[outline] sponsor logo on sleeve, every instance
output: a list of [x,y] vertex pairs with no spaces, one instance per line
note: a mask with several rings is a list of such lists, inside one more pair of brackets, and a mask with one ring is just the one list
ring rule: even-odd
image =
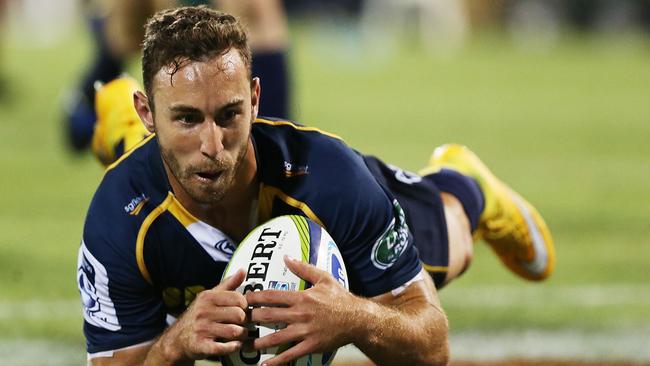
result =
[[380,269],[386,269],[393,265],[406,249],[408,244],[409,232],[405,217],[404,211],[396,200],[393,200],[394,212],[395,216],[386,230],[382,235],[375,243],[372,249],[371,255],[371,259],[374,266]]
[[124,206],[124,209],[126,213],[133,216],[137,216],[140,212],[144,206],[149,200],[149,198],[145,196],[144,192],[138,196],[132,199],[128,204]]
[[78,286],[81,295],[84,317],[87,322],[92,325],[112,331],[116,331],[122,329],[116,315],[115,307],[109,295],[109,290],[108,285],[109,281],[105,267],[88,251],[83,240],[79,251],[77,276]]

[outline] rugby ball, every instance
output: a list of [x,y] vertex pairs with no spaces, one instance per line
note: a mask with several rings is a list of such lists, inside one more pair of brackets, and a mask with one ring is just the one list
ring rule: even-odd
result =
[[[308,218],[296,215],[277,217],[255,228],[238,246],[223,274],[223,278],[230,276],[240,269],[246,271],[246,278],[237,291],[244,294],[251,291],[272,290],[301,291],[311,287],[311,284],[292,273],[285,264],[283,259],[285,255],[314,265],[320,269],[328,272],[349,291],[347,274],[341,254],[333,240],[326,230]],[[292,346],[289,344],[262,350],[245,351],[241,350],[226,356],[222,357],[222,363],[227,366],[257,365]],[[307,355],[291,363],[293,365],[329,365],[334,358],[335,352]],[[250,337],[262,337],[284,328],[286,324],[248,324]]]

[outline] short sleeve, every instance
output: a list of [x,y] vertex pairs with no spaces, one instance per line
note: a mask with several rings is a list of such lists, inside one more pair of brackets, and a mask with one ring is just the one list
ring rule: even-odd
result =
[[[376,296],[393,290],[413,279],[422,269],[404,211],[391,192],[380,184],[368,168],[361,155],[340,142],[333,143],[328,150],[320,155],[330,157],[310,178],[318,182],[317,196],[312,199],[317,202],[315,206],[319,207],[318,214],[341,250],[350,280],[351,290],[362,296]],[[333,168],[323,169],[323,165],[327,165]]]
[[382,294],[396,289],[414,278],[422,269],[413,238],[406,221],[404,211],[396,200],[378,186],[373,193],[367,191],[359,195],[359,200],[368,202],[357,202],[356,206],[365,206],[364,210],[357,210],[358,216],[353,218],[349,238],[343,239],[340,247],[348,269],[352,291],[361,295],[370,297]]
[[133,268],[132,261],[108,242],[92,235],[85,235],[78,252],[77,283],[81,298],[84,321],[84,334],[86,338],[87,352],[90,354],[119,349],[152,340],[163,331],[166,325],[162,302],[155,293],[153,287],[142,278],[137,268]]

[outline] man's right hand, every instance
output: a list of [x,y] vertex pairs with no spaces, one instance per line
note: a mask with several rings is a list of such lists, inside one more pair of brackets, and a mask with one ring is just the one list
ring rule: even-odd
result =
[[247,301],[241,293],[234,291],[243,281],[245,277],[245,272],[241,270],[212,289],[201,292],[174,325],[163,334],[159,342],[163,342],[165,353],[174,360],[197,360],[212,356],[225,355],[239,350],[242,346],[242,341],[247,337],[247,331],[244,325],[246,318]]
[[243,281],[246,275],[242,269],[212,289],[201,292],[178,320],[163,333],[153,345],[145,346],[117,351],[112,356],[92,359],[91,365],[193,365],[194,360],[204,359],[208,357],[225,355],[239,350],[247,336],[247,331],[245,327],[247,303],[245,298],[241,293],[234,291]]

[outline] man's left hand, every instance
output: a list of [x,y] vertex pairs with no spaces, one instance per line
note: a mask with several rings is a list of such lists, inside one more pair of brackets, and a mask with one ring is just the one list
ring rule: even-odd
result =
[[249,306],[263,306],[252,309],[251,322],[256,323],[286,323],[287,327],[272,334],[254,340],[253,347],[258,350],[295,342],[294,346],[264,362],[268,366],[273,366],[285,363],[311,353],[321,353],[331,351],[352,341],[354,314],[360,299],[348,292],[332,275],[313,266],[285,256],[285,262],[288,268],[299,277],[314,285],[305,291],[285,291],[271,290],[250,292],[245,295]]

